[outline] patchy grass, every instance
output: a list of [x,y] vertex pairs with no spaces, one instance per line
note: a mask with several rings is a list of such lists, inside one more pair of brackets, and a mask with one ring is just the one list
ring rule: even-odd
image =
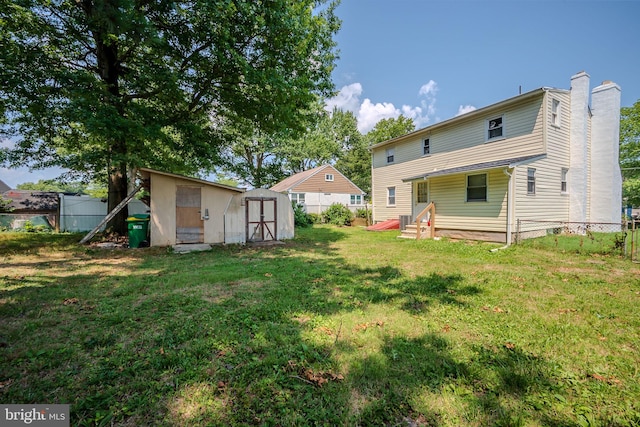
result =
[[496,245],[466,242],[396,240],[397,232],[366,232],[361,228],[316,227],[298,230],[296,239],[277,247],[218,247],[208,252],[178,255],[164,249],[106,250],[76,246],[77,235],[0,233],[0,403],[71,403],[73,425],[439,425],[444,426],[523,425],[638,425],[640,421],[639,335],[640,267],[617,256],[564,252],[536,246],[518,246],[490,253]]

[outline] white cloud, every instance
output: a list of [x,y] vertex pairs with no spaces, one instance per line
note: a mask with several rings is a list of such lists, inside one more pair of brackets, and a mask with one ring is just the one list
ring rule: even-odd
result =
[[334,97],[327,100],[326,103],[326,110],[331,111],[336,108],[346,111],[358,112],[360,104],[360,96],[363,90],[361,83],[354,83],[349,85],[342,87],[338,94]]
[[357,114],[358,124],[358,130],[363,133],[366,133],[373,128],[378,121],[388,118],[396,118],[400,115],[400,111],[391,103],[378,103],[374,104],[367,98],[362,103]]
[[326,101],[326,109],[330,111],[335,107],[352,112],[356,115],[358,122],[358,130],[363,133],[366,133],[372,129],[378,121],[388,118],[396,118],[402,115],[412,119],[417,129],[421,128],[432,122],[436,111],[435,105],[438,88],[436,81],[430,80],[429,82],[421,86],[418,92],[420,99],[420,106],[403,105],[398,109],[393,103],[385,102],[379,102],[375,103],[368,98],[361,101],[359,97],[363,94],[363,89],[361,83],[354,83],[343,87],[336,96]]
[[471,105],[460,105],[457,112],[456,117],[470,112],[476,110],[476,107],[475,107]]

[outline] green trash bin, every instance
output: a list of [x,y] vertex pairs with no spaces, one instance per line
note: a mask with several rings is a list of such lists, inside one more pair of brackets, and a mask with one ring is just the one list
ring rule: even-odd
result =
[[134,214],[129,216],[126,220],[128,226],[129,244],[129,248],[138,248],[142,246],[145,241],[147,244],[143,246],[148,246],[149,227],[150,215],[148,214]]

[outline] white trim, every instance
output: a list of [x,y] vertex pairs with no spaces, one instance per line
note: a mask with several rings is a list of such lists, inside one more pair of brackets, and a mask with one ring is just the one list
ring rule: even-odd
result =
[[[506,139],[506,132],[504,114],[495,115],[485,120],[485,142],[491,142]],[[493,128],[494,129],[501,128],[501,135],[493,137],[489,137],[490,125],[491,122],[500,118],[500,125]]]

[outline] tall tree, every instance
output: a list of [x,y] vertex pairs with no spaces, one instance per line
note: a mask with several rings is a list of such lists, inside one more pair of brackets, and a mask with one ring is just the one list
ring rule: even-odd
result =
[[[0,0],[0,130],[16,143],[0,157],[6,165],[29,165],[36,168],[58,165],[93,176],[108,176],[109,209],[115,207],[127,194],[128,178],[139,165],[188,174],[209,168],[219,160],[220,124],[230,115],[254,121],[260,131],[270,133],[299,127],[301,111],[319,95],[328,95],[332,89],[330,75],[336,56],[333,36],[340,26],[334,12],[337,3],[329,0],[274,0],[176,1],[116,0]],[[118,232],[124,232],[127,212],[123,211],[110,225]]]
[[623,198],[629,204],[633,206],[640,206],[640,99],[631,107],[621,107],[620,137],[620,163],[623,175]]

